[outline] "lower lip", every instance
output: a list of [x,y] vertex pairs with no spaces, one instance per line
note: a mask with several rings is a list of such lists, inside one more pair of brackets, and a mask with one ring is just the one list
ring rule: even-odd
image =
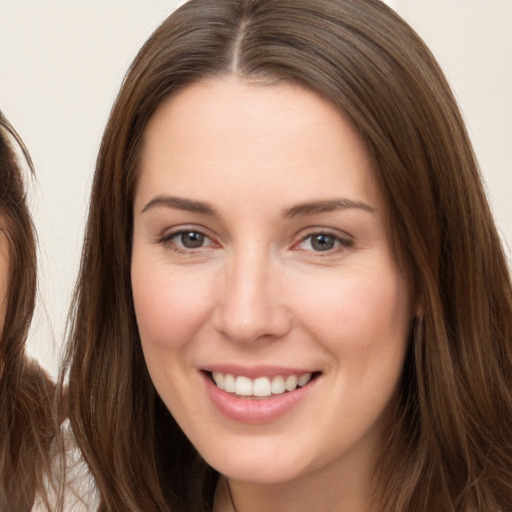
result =
[[271,422],[285,415],[295,407],[305,398],[318,379],[317,377],[311,381],[304,387],[298,388],[293,391],[277,395],[272,395],[268,398],[259,399],[239,398],[220,389],[213,383],[209,375],[204,374],[204,378],[208,394],[211,400],[218,410],[226,417],[237,422],[254,424]]

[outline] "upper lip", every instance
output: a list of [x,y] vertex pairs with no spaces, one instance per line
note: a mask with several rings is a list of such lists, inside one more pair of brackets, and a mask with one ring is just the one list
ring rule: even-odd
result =
[[308,368],[275,366],[243,366],[235,364],[215,364],[213,365],[205,366],[202,370],[209,373],[218,372],[225,374],[230,374],[236,376],[244,376],[253,379],[260,377],[270,377],[296,375],[299,376],[308,373],[318,373],[318,370]]

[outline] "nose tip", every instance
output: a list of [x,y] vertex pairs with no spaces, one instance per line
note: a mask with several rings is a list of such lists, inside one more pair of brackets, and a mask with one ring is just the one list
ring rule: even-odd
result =
[[268,339],[277,339],[282,337],[288,332],[290,324],[285,318],[285,314],[277,311],[270,311],[264,314],[260,312],[253,311],[248,315],[241,315],[235,312],[230,313],[226,312],[222,314],[222,318],[217,321],[217,329],[223,334],[230,339],[237,342],[248,343],[259,340]]
[[221,293],[214,316],[214,323],[217,330],[232,341],[246,343],[266,339],[277,339],[286,335],[292,327],[292,318],[290,313],[283,302],[283,297],[270,287],[272,281],[266,273],[257,274],[245,271],[241,276],[233,278],[230,283]]

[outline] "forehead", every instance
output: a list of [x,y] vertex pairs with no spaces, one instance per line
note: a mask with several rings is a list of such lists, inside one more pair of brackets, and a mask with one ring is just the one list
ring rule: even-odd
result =
[[287,190],[290,197],[308,188],[310,194],[334,192],[342,181],[344,191],[358,195],[361,191],[378,202],[372,161],[363,140],[345,116],[329,102],[305,88],[286,83],[267,85],[243,81],[235,77],[223,77],[195,83],[183,89],[163,102],[149,121],[145,131],[138,188],[145,194],[160,192],[156,188],[169,187],[176,188],[201,184],[205,195],[220,181],[228,183],[240,193],[251,179],[261,183],[283,182],[288,177]]

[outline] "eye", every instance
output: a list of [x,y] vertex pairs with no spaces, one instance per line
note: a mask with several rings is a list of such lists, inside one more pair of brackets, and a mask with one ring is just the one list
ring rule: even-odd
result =
[[206,235],[198,230],[188,229],[181,229],[181,230],[168,233],[161,238],[160,242],[167,246],[170,246],[173,250],[185,252],[210,246],[215,243]]
[[352,246],[354,244],[351,240],[343,238],[332,233],[320,231],[320,232],[311,233],[301,239],[297,246],[298,249],[316,252],[325,252],[334,251]]
[[173,238],[176,238],[182,246],[188,249],[193,249],[197,248],[202,247],[205,242],[206,238],[204,234],[198,232],[192,231],[187,231],[174,236]]

